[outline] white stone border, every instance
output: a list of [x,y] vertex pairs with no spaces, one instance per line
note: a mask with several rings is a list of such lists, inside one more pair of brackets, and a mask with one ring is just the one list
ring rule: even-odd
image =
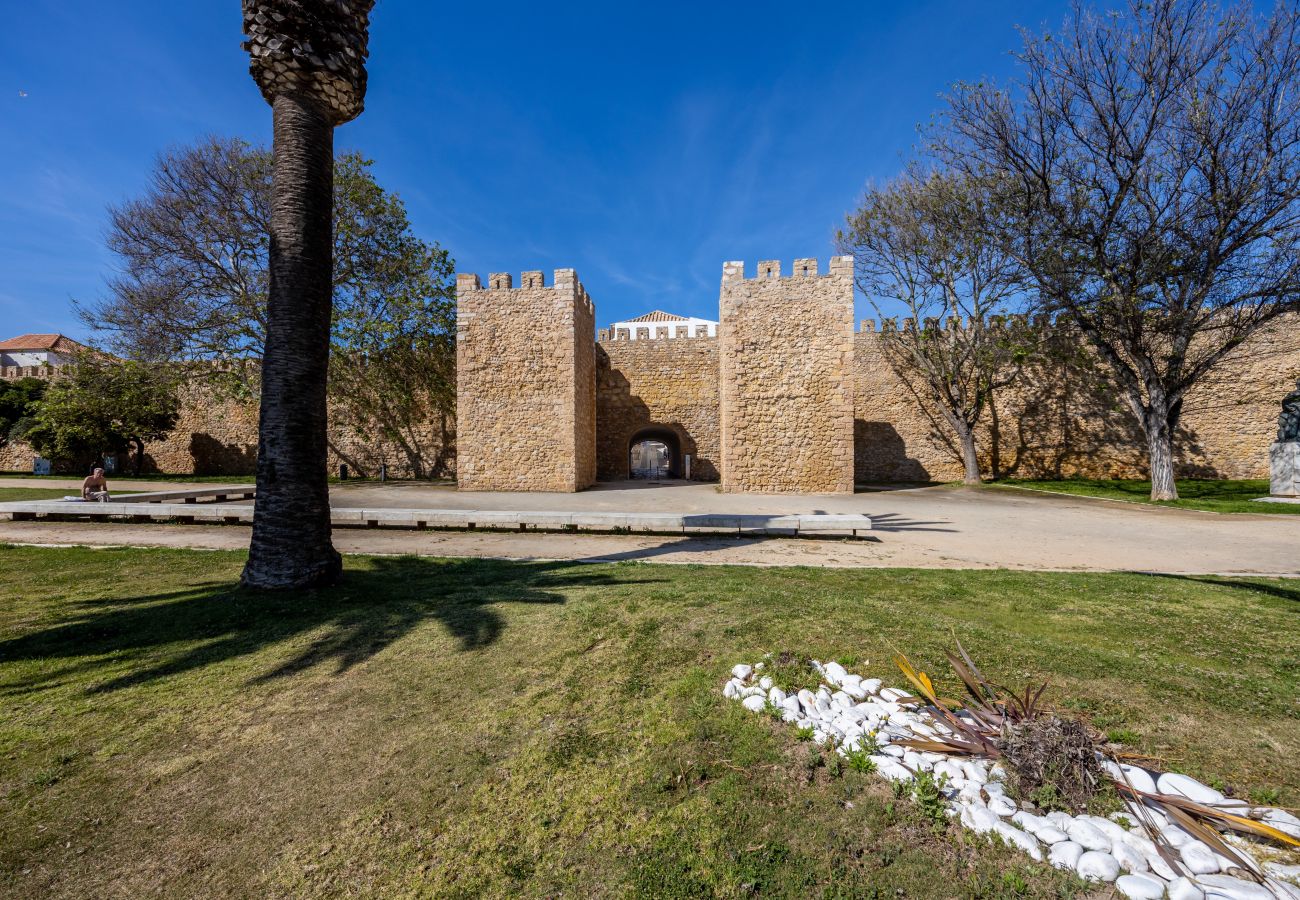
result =
[[[928,771],[941,779],[949,816],[976,833],[993,835],[1030,856],[1094,882],[1112,883],[1122,896],[1136,900],[1257,900],[1300,900],[1300,866],[1266,862],[1260,867],[1270,878],[1268,886],[1234,876],[1235,864],[1164,817],[1160,811],[1125,800],[1131,812],[1113,814],[1111,818],[1053,812],[1042,815],[1025,801],[1019,805],[1006,795],[1003,766],[981,759],[918,751],[898,745],[899,740],[951,737],[952,729],[925,709],[897,702],[911,693],[883,685],[882,680],[853,674],[837,663],[812,661],[823,682],[816,692],[805,689],[789,696],[764,673],[765,663],[737,664],[722,693],[756,713],[770,712],[801,729],[812,729],[815,742],[832,745],[842,757],[875,745],[871,758],[878,774],[894,782],[912,782],[917,772]],[[1300,839],[1300,819],[1280,809],[1250,806],[1182,774],[1153,772],[1140,767],[1103,760],[1104,767],[1139,790],[1176,795],[1242,815],[1247,814]],[[1155,824],[1193,878],[1174,872],[1138,823],[1139,813]],[[1252,861],[1252,842],[1227,834],[1235,849]]]

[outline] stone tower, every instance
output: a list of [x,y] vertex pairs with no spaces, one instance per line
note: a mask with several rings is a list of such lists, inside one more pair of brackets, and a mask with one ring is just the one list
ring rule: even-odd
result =
[[720,402],[723,491],[733,492],[851,493],[853,489],[854,410],[853,401],[853,258],[834,257],[828,275],[819,275],[816,259],[795,259],[793,273],[783,278],[779,261],[759,262],[755,278],[745,279],[743,262],[724,262],[720,302]]
[[457,274],[457,447],[458,489],[476,491],[577,491],[594,484],[596,471],[595,428],[595,354],[593,305],[573,269],[556,269],[553,284],[547,287],[541,271],[524,272],[516,289],[509,274],[491,274],[485,290],[475,274]]

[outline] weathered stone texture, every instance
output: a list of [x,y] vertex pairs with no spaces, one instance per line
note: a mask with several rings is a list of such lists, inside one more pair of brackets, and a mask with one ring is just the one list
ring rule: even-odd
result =
[[[180,411],[177,425],[164,440],[146,443],[143,472],[185,475],[246,475],[255,473],[258,405],[256,397],[237,398],[213,389],[205,380],[195,379],[183,386],[180,392]],[[337,473],[339,464],[346,462],[354,475],[360,465],[366,475],[377,476],[381,464],[386,464],[391,478],[411,478],[412,471],[401,448],[377,434],[375,426],[349,421],[336,410],[330,409],[329,441],[344,454],[329,451],[328,465],[331,474]],[[429,422],[420,429],[419,439],[427,457],[445,456],[449,474],[454,471],[454,422]],[[31,471],[35,451],[24,442],[14,442],[0,448],[0,471]],[[133,461],[124,460],[119,471],[128,470]],[[65,461],[58,469],[64,470],[74,465]]]
[[646,429],[661,428],[676,434],[680,453],[692,456],[691,475],[693,480],[716,481],[720,476],[719,396],[718,387],[719,359],[717,337],[681,338],[642,340],[615,339],[602,341],[597,352],[597,427],[598,477],[602,480],[628,479],[631,441]]
[[723,491],[739,492],[851,492],[853,488],[853,294],[852,261],[849,257],[832,258],[828,275],[818,276],[816,259],[795,260],[792,275],[782,278],[778,261],[759,262],[755,279],[745,279],[743,262],[724,263],[720,305],[720,399]]
[[[1117,389],[1106,382],[1104,366],[1086,359],[1033,367],[1012,388],[1001,390],[976,435],[986,475],[1033,478],[1090,477],[1113,478],[1145,477],[1145,444],[1140,428]],[[1273,439],[1279,401],[1300,374],[1300,316],[1290,316],[1262,330],[1229,357],[1188,395],[1174,443],[1179,477],[1266,478],[1269,473],[1268,448]],[[856,335],[855,420],[855,475],[858,482],[885,481],[959,480],[963,474],[958,452],[949,442],[947,428],[932,419],[881,354],[876,333],[865,328]],[[1086,348],[1081,338],[1059,325],[1051,339]]]
[[509,275],[491,274],[487,290],[481,287],[476,275],[457,275],[457,414],[458,485],[461,490],[574,491],[587,487],[595,481],[595,357],[593,305],[572,269],[558,269],[552,286],[546,286],[541,272],[525,272],[517,289]]

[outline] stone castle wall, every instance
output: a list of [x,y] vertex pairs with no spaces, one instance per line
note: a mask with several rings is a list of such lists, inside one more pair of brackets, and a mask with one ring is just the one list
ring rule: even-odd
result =
[[[1001,477],[1048,478],[1088,477],[1119,478],[1145,477],[1145,440],[1123,397],[1077,335],[1059,326],[1049,339],[1059,342],[1054,362],[1029,368],[1012,387],[1000,391],[978,430],[977,439],[985,474]],[[1225,360],[1188,395],[1174,444],[1179,477],[1234,478],[1268,478],[1268,447],[1274,438],[1280,401],[1300,377],[1300,316],[1288,316],[1263,329]],[[879,335],[866,327],[855,335],[855,477],[859,482],[959,480],[964,472],[946,427],[935,420],[888,363],[878,347]]]
[[853,273],[851,257],[835,257],[827,275],[818,275],[816,259],[795,260],[792,275],[783,278],[777,261],[759,262],[755,279],[745,279],[743,262],[724,263],[720,305],[720,405],[723,491],[743,492],[853,492]]
[[593,484],[596,472],[595,439],[596,427],[594,306],[572,269],[556,269],[553,286],[546,286],[541,272],[524,272],[516,289],[509,274],[492,274],[486,290],[474,274],[457,274],[457,467],[460,490],[542,491],[576,491]]
[[[165,439],[146,443],[143,472],[188,475],[250,475],[255,473],[258,421],[258,401],[256,397],[232,397],[201,379],[188,381],[180,390],[180,409],[177,425]],[[329,437],[331,445],[328,462],[330,473],[337,473],[340,463],[346,463],[353,474],[378,475],[380,464],[386,464],[391,478],[411,477],[411,469],[400,446],[379,436],[373,426],[348,421],[337,411],[331,410]],[[423,427],[419,436],[428,457],[443,452],[454,472],[454,422],[432,422]],[[0,448],[0,471],[31,472],[35,451],[25,442],[12,442]],[[79,466],[73,461],[59,461],[56,471],[79,472]],[[129,471],[134,460],[121,460],[119,472]]]
[[719,377],[718,338],[712,337],[641,340],[609,339],[599,342],[597,373],[597,434],[598,473],[600,480],[619,480],[629,478],[630,448],[633,439],[665,430],[676,436],[679,453],[691,455],[691,477],[695,480],[715,481],[720,478]]

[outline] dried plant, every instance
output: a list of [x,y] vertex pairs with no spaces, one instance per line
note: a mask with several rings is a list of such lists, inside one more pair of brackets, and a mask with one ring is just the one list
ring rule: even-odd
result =
[[1057,716],[1041,703],[1047,684],[1018,693],[988,681],[954,635],[958,653],[945,654],[967,691],[966,703],[940,698],[929,676],[915,668],[901,652],[895,654],[894,663],[922,696],[899,699],[900,704],[926,707],[937,720],[942,736],[902,740],[895,743],[921,751],[999,759],[1024,795],[1050,785],[1068,806],[1078,809],[1109,783],[1123,799],[1129,800],[1133,812],[1162,857],[1174,871],[1187,872],[1178,853],[1161,832],[1149,810],[1157,812],[1237,865],[1247,876],[1261,882],[1266,879],[1252,860],[1224,840],[1221,831],[1231,831],[1300,849],[1300,841],[1263,821],[1190,800],[1184,796],[1142,791],[1133,785],[1113,758],[1119,777],[1103,773],[1098,756],[1098,743],[1084,723]]

